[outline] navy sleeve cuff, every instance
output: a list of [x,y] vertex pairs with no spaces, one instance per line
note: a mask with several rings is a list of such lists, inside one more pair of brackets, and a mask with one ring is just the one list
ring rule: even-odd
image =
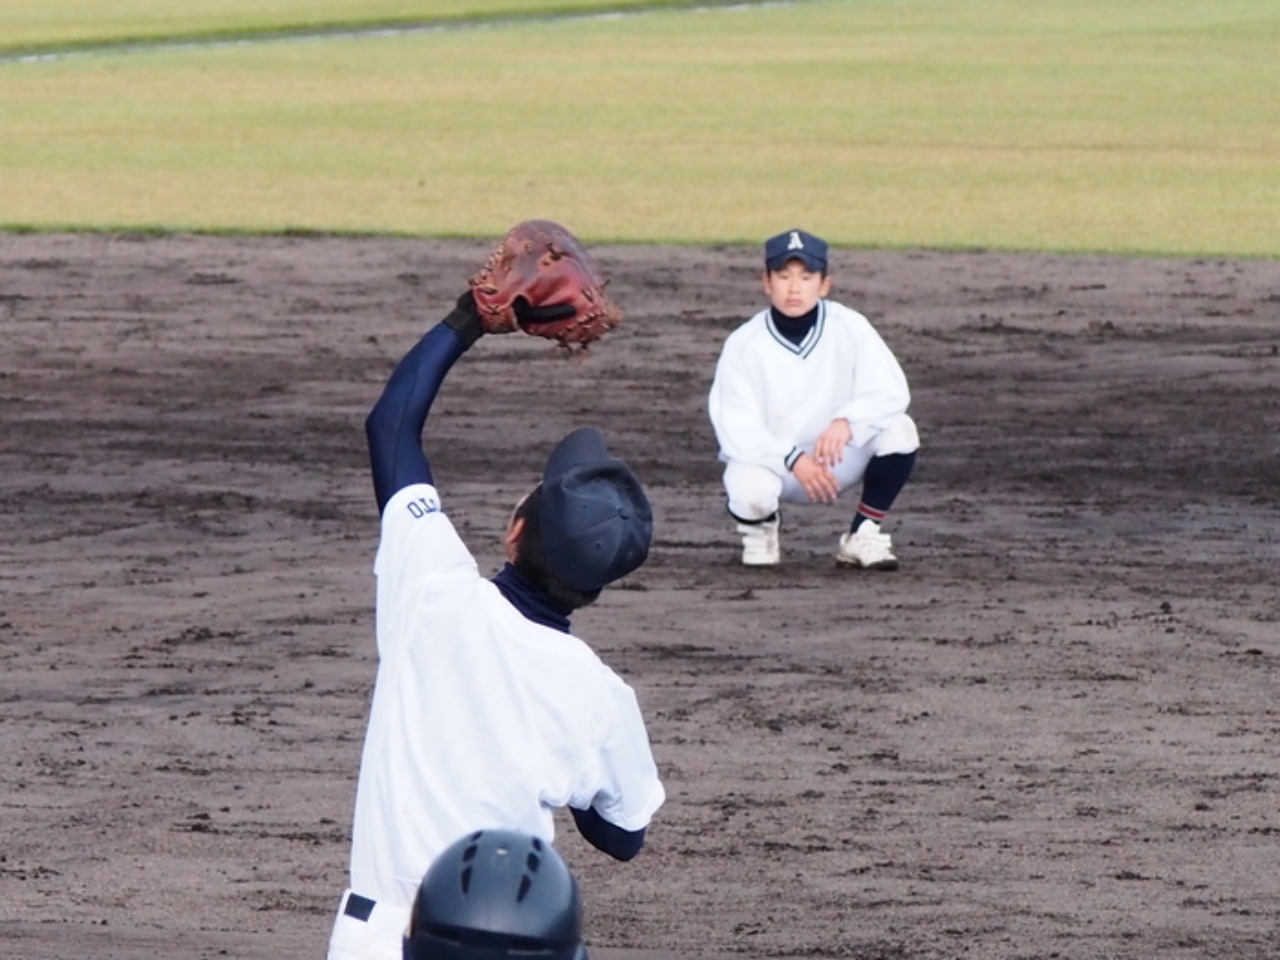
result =
[[577,828],[584,838],[598,849],[619,861],[628,861],[635,857],[643,847],[646,832],[643,828],[637,831],[627,831],[609,822],[593,809],[583,810],[570,808]]
[[456,308],[441,321],[454,330],[464,349],[469,349],[484,333],[475,307],[474,295],[469,290],[458,299]]

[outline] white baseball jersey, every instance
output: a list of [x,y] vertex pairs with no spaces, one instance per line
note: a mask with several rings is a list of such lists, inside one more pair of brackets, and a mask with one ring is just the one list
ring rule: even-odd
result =
[[351,889],[380,902],[410,906],[427,867],[446,846],[473,829],[515,828],[552,841],[554,807],[594,808],[606,820],[629,832],[644,828],[665,799],[634,692],[578,638],[525,619],[479,571],[475,561],[442,511],[435,487],[419,483],[400,490],[385,505],[376,568],[376,629],[379,665],[358,785],[351,857]]
[[906,377],[891,350],[863,315],[835,301],[821,300],[814,327],[798,346],[790,342],[775,328],[770,309],[762,310],[728,335],[719,358],[709,396],[709,413],[720,447],[720,459],[760,465],[785,477],[799,450],[811,445],[834,418],[845,418],[850,424],[854,446],[864,446],[907,410],[911,398]]

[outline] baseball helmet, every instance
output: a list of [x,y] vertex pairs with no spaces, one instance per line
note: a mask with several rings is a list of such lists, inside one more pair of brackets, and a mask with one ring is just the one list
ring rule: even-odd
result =
[[589,960],[581,938],[581,900],[576,880],[559,854],[547,842],[523,832],[497,829],[474,832],[450,845],[430,866],[418,889],[402,951],[405,960]]

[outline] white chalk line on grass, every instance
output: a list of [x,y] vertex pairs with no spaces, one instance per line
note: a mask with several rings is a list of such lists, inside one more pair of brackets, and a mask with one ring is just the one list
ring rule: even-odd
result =
[[285,28],[235,36],[199,35],[84,43],[22,51],[0,52],[0,64],[54,62],[86,57],[184,50],[199,50],[338,40],[401,37],[405,35],[499,29],[528,24],[597,21],[634,18],[663,12],[696,13],[751,10],[792,5],[800,0],[737,0],[726,3],[695,3],[687,5],[659,5],[624,9],[439,21],[411,21],[355,27],[342,26]]

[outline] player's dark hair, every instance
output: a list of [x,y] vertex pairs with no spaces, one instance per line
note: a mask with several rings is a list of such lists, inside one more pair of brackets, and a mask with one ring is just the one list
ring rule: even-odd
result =
[[540,515],[542,486],[538,485],[517,507],[514,516],[514,520],[523,520],[524,524],[516,549],[516,557],[512,564],[527,582],[545,592],[553,601],[567,613],[591,604],[600,596],[601,588],[588,592],[577,591],[563,584],[551,570],[542,541]]

